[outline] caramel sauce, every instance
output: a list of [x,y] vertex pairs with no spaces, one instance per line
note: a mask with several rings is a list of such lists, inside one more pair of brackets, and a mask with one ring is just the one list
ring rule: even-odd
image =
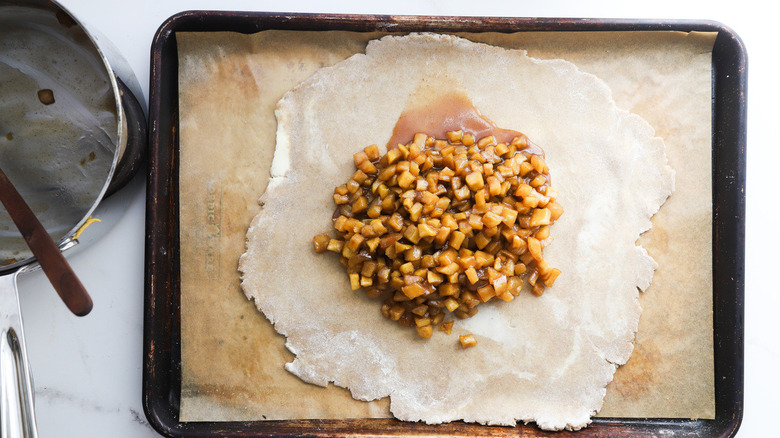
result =
[[[395,126],[391,137],[387,144],[388,149],[397,147],[398,144],[406,144],[410,142],[416,133],[421,132],[439,139],[446,139],[446,132],[462,130],[473,134],[476,140],[488,136],[493,135],[498,143],[509,143],[516,137],[525,135],[517,131],[500,128],[478,111],[467,96],[459,92],[440,94],[424,89],[420,89],[410,99]],[[544,156],[542,149],[527,139],[528,146],[525,151],[529,153]]]

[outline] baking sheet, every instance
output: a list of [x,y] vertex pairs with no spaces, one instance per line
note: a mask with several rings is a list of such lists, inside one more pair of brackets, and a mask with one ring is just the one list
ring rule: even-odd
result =
[[[256,201],[266,186],[274,145],[275,123],[273,108],[280,96],[319,68],[360,52],[375,33],[266,31],[251,35],[232,33],[179,33],[180,159],[181,340],[182,384],[180,421],[224,421],[311,418],[368,418],[389,416],[387,401],[356,402],[340,387],[321,388],[303,383],[281,367],[293,357],[284,347],[284,340],[244,296],[238,283],[237,260],[243,251],[246,228],[258,209]],[[608,389],[602,416],[628,417],[714,418],[712,305],[711,52],[715,34],[664,32],[542,32],[532,33],[462,35],[474,40],[528,50],[531,57],[567,59],[608,82],[619,106],[643,116],[666,141],[670,164],[677,172],[676,191],[654,218],[654,228],[639,240],[660,265],[650,289],[639,297],[644,308],[633,358],[617,372]]]

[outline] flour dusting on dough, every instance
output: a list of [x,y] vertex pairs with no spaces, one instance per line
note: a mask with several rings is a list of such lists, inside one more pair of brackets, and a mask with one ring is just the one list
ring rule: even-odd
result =
[[[649,287],[656,264],[644,249],[635,245],[639,235],[651,226],[650,219],[673,190],[674,173],[667,164],[663,142],[642,118],[617,108],[605,83],[566,61],[530,59],[523,51],[501,49],[452,36],[416,34],[403,37],[390,36],[370,42],[365,52],[321,70],[283,97],[277,108],[279,143],[272,171],[272,182],[261,199],[264,205],[247,233],[247,251],[239,260],[244,292],[287,339],[287,348],[297,356],[285,368],[307,382],[323,386],[332,383],[349,389],[354,397],[364,401],[390,396],[392,413],[401,420],[436,423],[460,420],[498,426],[534,421],[542,430],[581,429],[602,406],[605,390],[618,365],[628,361],[639,318],[638,292]],[[332,190],[353,174],[352,155],[366,146],[387,141],[408,97],[423,80],[467,94],[480,112],[501,127],[521,131],[544,149],[552,180],[566,213],[552,226],[555,243],[545,250],[545,259],[564,272],[541,298],[522,293],[514,302],[485,304],[471,321],[456,321],[451,336],[436,331],[430,340],[419,339],[414,332],[387,321],[379,312],[379,302],[352,291],[336,257],[314,254],[311,237],[331,230]],[[479,345],[466,351],[457,346],[457,336],[471,331],[478,337]]]

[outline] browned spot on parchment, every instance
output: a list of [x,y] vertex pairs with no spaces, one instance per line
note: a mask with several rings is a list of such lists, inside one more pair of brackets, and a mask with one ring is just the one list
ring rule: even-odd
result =
[[621,395],[627,398],[636,398],[654,389],[659,381],[658,372],[658,365],[661,355],[657,347],[653,343],[644,345],[640,344],[636,345],[633,353],[629,361],[624,367],[631,371],[631,378],[623,378],[616,374],[613,386]]
[[647,249],[650,254],[661,254],[666,253],[669,249],[669,235],[668,230],[660,226],[653,226],[655,227],[645,233],[639,238],[637,243]]

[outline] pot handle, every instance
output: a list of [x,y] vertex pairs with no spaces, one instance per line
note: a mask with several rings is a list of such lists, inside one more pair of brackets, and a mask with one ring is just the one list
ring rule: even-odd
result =
[[143,108],[133,93],[117,75],[116,80],[120,93],[123,110],[127,120],[127,143],[123,154],[120,158],[105,195],[106,198],[126,185],[138,171],[144,160],[147,138],[147,122]]
[[32,378],[27,357],[20,308],[18,299],[16,279],[18,273],[26,268],[22,269],[0,277],[0,398],[0,437],[38,438],[34,407]]

